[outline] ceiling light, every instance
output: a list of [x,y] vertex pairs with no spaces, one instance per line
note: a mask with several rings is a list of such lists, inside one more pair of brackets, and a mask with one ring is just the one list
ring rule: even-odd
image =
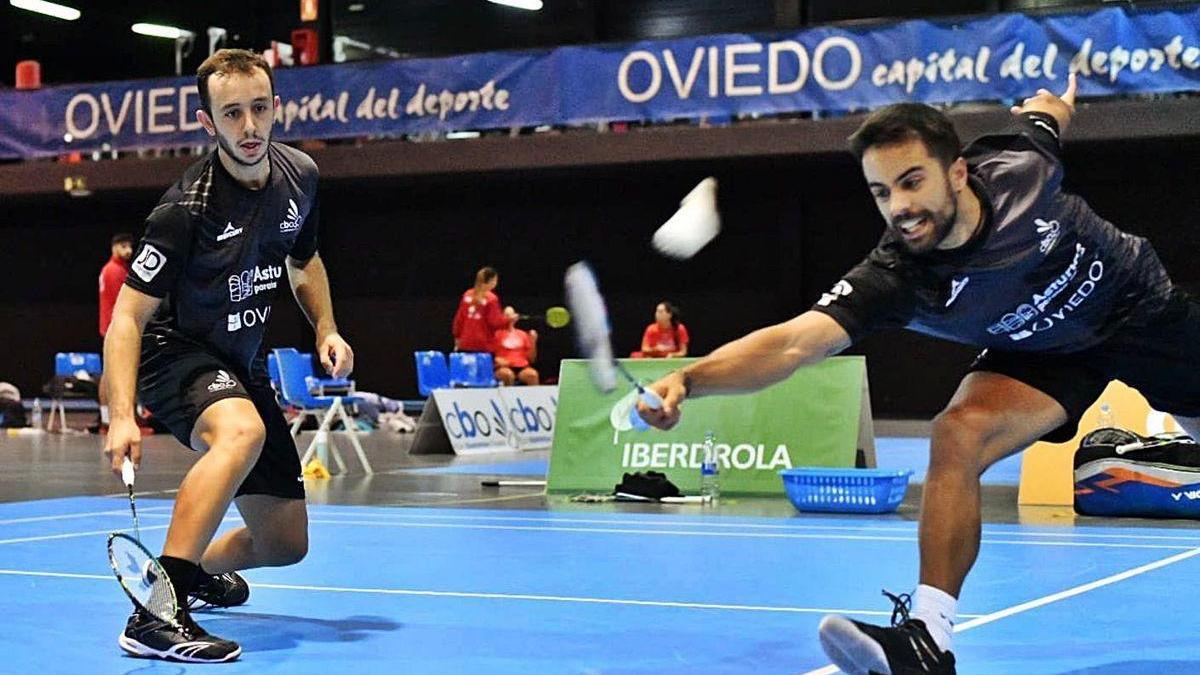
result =
[[542,0],[489,0],[490,2],[515,8],[533,11],[541,10],[543,6]]
[[15,7],[66,20],[75,20],[80,18],[81,12],[74,8],[42,0],[10,0],[10,5]]
[[191,32],[176,27],[147,23],[136,23],[131,26],[131,30],[136,33],[143,35],[171,39],[177,39],[191,34]]

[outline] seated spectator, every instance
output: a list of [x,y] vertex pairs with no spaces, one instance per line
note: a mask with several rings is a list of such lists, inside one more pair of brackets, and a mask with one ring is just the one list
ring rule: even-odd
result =
[[646,327],[643,337],[641,351],[633,354],[634,358],[664,358],[683,357],[687,355],[690,338],[686,327],[680,320],[678,308],[668,301],[662,301],[655,308],[655,322]]
[[501,310],[500,300],[494,291],[499,281],[498,273],[494,268],[484,267],[477,272],[474,286],[463,293],[452,326],[455,351],[472,352],[489,352],[491,345],[491,338],[494,332],[505,327],[507,323]]
[[540,380],[539,373],[530,365],[536,360],[538,335],[535,329],[527,332],[516,327],[519,316],[513,307],[509,306],[504,309],[503,315],[507,322],[507,327],[495,332],[492,344],[492,352],[494,356],[495,376],[502,386],[511,386],[518,380],[523,384],[530,386],[538,385]]

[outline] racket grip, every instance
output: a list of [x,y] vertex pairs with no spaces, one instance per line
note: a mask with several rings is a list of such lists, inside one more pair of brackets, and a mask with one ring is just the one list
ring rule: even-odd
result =
[[124,459],[122,466],[122,482],[128,487],[133,488],[135,476],[133,463],[127,455]]
[[[663,402],[660,396],[651,390],[645,389],[641,389],[637,398],[649,408],[657,411],[663,407]],[[638,413],[636,405],[630,408],[630,423],[633,428],[638,431],[646,431],[650,429],[650,425],[644,421]]]

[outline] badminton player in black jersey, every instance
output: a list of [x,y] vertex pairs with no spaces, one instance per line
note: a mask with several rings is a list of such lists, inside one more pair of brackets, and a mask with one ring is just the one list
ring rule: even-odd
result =
[[[337,378],[351,373],[354,353],[336,329],[325,268],[317,251],[317,167],[305,153],[270,141],[278,97],[274,95],[272,69],[259,55],[243,50],[219,50],[202,64],[197,72],[201,106],[196,117],[217,143],[217,150],[188,168],[149,215],[105,342],[105,358],[110,386],[111,424],[105,447],[117,472],[125,456],[141,463],[140,433],[133,416],[135,393],[183,444],[202,454],[181,483],[160,560],[180,600],[226,606],[244,603],[250,590],[234,570],[294,564],[305,556],[308,544],[304,489],[297,452],[269,383],[260,342],[277,293],[288,286],[316,332],[316,349],[325,368]],[[241,653],[238,644],[205,633],[183,608],[180,631],[137,610],[129,619],[118,644],[132,654],[194,662],[230,661]],[[212,539],[231,501],[235,502],[245,525]]]
[[825,617],[818,632],[827,655],[847,673],[955,673],[952,634],[959,592],[980,548],[980,474],[990,465],[1041,438],[1061,442],[1073,437],[1080,417],[1113,378],[1139,389],[1155,408],[1170,413],[1194,437],[1200,430],[1200,306],[1176,290],[1148,241],[1122,232],[1094,212],[1082,198],[1063,192],[1060,138],[1074,114],[1075,75],[1060,98],[1044,89],[1013,108],[1014,128],[961,146],[949,119],[935,109],[919,104],[897,104],[873,112],[849,140],[886,227],[880,243],[809,310],[789,321],[751,333],[652,385],[665,402],[661,410],[638,409],[647,422],[664,429],[676,425],[684,398],[756,390],[783,379],[798,368],[838,353],[872,331],[893,326],[984,348],[945,409],[933,420],[930,461],[920,519],[920,578],[911,613],[903,602],[892,627],[878,627],[836,616]]

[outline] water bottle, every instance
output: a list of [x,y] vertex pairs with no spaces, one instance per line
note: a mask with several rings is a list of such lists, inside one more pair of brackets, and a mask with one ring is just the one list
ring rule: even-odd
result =
[[719,499],[720,487],[719,483],[720,479],[719,468],[717,460],[717,455],[714,444],[714,433],[709,431],[705,434],[701,467],[700,493],[702,498],[707,498],[714,505]]
[[40,398],[35,398],[31,411],[31,427],[41,429],[43,424],[42,415],[42,409],[40,403]]
[[324,430],[317,430],[315,437],[315,450],[316,456],[322,464],[329,467],[328,442],[328,431]]
[[1111,407],[1108,403],[1102,403],[1099,409],[1098,420],[1098,428],[1116,427]]

